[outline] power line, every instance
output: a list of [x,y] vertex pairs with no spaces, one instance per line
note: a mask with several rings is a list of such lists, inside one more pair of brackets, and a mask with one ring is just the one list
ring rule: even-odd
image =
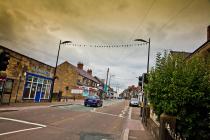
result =
[[196,0],[189,0],[185,6],[181,9],[174,15],[170,18],[169,19],[169,20],[158,29],[158,33],[159,32],[164,28],[172,21],[185,10]]
[[143,22],[139,23],[134,31],[131,35],[129,39],[130,40],[132,40],[133,37],[136,33],[139,28],[140,27],[141,27],[140,30],[141,28],[140,32],[142,30],[142,26],[146,18],[150,12],[156,0],[153,0],[149,8],[144,16],[141,21]]

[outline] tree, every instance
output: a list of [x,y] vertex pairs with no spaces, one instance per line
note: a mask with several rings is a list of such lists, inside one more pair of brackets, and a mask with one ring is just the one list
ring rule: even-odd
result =
[[209,139],[210,137],[209,131],[210,127],[209,115],[210,109],[209,102],[210,104],[210,72],[206,63],[204,59],[198,56],[195,57],[190,60],[184,60],[184,57],[177,55],[172,55],[165,52],[162,58],[160,54],[161,53],[157,54],[155,67],[150,71],[149,80],[149,84],[146,85],[146,92],[153,107],[155,112],[159,116],[164,113],[171,115],[177,116],[177,131],[181,132],[186,139]]

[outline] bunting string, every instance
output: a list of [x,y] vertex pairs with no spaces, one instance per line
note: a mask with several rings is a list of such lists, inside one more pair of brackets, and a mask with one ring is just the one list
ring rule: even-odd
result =
[[85,44],[82,44],[68,43],[69,46],[76,47],[88,47],[103,48],[121,48],[119,47],[123,48],[124,46],[124,48],[129,47],[136,47],[143,46],[148,44],[148,42],[144,42],[146,43],[140,43],[136,44],[138,43],[132,44],[121,44],[107,45],[95,45],[97,44],[93,45],[87,44],[89,45]]

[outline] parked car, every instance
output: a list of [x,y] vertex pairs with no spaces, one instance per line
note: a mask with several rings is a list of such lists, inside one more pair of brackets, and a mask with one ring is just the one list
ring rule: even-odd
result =
[[120,96],[118,97],[116,98],[118,99],[124,99]]
[[140,104],[139,100],[137,99],[139,98],[131,98],[129,105],[130,106],[139,106]]
[[100,96],[87,96],[84,101],[84,105],[87,106],[92,106],[101,107],[103,105],[103,101],[98,97]]

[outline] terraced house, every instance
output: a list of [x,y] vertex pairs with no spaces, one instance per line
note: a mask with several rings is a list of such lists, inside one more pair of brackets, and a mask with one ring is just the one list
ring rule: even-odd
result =
[[84,69],[84,64],[79,62],[77,65],[77,67],[66,61],[65,62],[59,65],[57,69],[55,84],[54,92],[57,93],[62,93],[62,96],[68,98],[83,98],[86,96],[96,94],[98,93],[98,89],[97,89],[99,82],[97,79],[92,76],[92,70],[90,69],[89,68],[86,72]]

